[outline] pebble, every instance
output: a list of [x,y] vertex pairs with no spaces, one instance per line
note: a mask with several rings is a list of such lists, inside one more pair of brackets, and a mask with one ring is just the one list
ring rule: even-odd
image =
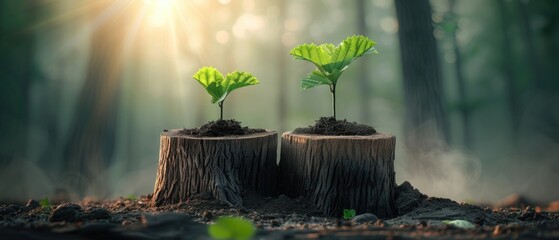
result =
[[364,213],[366,214],[361,214],[356,216],[352,218],[351,222],[354,224],[362,224],[370,222],[376,222],[378,219],[379,218],[375,215],[371,213]]
[[26,206],[32,209],[34,209],[40,207],[40,205],[38,201],[31,199],[27,202]]
[[83,210],[79,205],[71,203],[65,203],[67,204],[62,204],[55,208],[52,212],[49,218],[50,223],[51,222],[74,222],[78,221],[81,216],[83,212]]
[[110,213],[107,209],[98,207],[93,207],[95,208],[91,208],[86,211],[86,215],[89,219],[96,220],[105,219],[109,219],[110,217]]

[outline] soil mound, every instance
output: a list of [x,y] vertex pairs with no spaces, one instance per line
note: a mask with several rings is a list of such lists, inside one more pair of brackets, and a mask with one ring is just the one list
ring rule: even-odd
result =
[[185,129],[187,128],[181,130],[180,133],[188,135],[206,137],[217,137],[224,136],[243,135],[247,135],[260,132],[265,132],[265,129],[255,129],[241,126],[241,122],[232,119],[230,120],[223,120],[211,121],[203,125],[199,128]]
[[361,124],[354,122],[349,122],[346,120],[337,120],[333,117],[321,117],[314,125],[303,128],[296,128],[292,133],[301,134],[306,134],[329,135],[339,136],[360,135],[362,136],[367,135],[372,135],[378,132],[372,127],[367,125]]

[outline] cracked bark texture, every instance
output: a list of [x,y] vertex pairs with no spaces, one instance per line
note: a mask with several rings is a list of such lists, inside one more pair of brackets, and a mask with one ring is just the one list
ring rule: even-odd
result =
[[395,136],[380,133],[368,136],[330,136],[295,134],[287,132],[282,135],[281,150],[281,158],[279,166],[280,191],[291,197],[304,196],[319,207],[326,214],[333,216],[340,216],[344,209],[355,209],[358,214],[365,213],[373,213],[382,218],[387,218],[395,216],[394,194],[395,184],[394,159],[395,155]]
[[242,207],[241,191],[250,190],[263,195],[274,195],[276,190],[277,168],[276,158],[277,152],[277,133],[272,131],[242,136],[212,137],[198,137],[179,134],[178,130],[173,130],[162,133],[160,139],[160,151],[159,162],[152,203],[157,206],[181,202],[198,193],[209,192],[216,198],[234,207]]

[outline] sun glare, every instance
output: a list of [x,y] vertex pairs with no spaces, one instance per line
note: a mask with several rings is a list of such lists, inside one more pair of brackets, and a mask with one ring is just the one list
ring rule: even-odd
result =
[[145,5],[148,16],[147,16],[149,21],[153,26],[158,27],[162,26],[170,22],[172,18],[176,3],[177,0],[144,0]]

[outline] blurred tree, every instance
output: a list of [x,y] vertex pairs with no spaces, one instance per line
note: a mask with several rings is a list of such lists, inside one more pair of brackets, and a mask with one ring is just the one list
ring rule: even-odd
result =
[[505,0],[497,0],[500,18],[500,26],[502,33],[502,39],[501,43],[502,49],[502,61],[501,65],[505,76],[505,80],[506,92],[512,125],[513,135],[518,131],[519,121],[519,114],[518,94],[516,88],[515,82],[514,69],[513,70],[515,60],[512,55],[512,47],[510,42],[511,36],[509,29],[510,24],[509,23],[510,20],[507,11]]
[[28,1],[0,1],[0,51],[3,55],[0,59],[0,79],[1,83],[0,92],[0,137],[0,164],[5,164],[16,158],[22,158],[26,152],[27,140],[27,134],[29,119],[29,93],[32,76],[35,71],[33,61],[34,49],[32,32],[29,27],[33,24],[35,8],[31,7],[32,2]]
[[517,5],[519,14],[521,18],[521,22],[522,38],[524,41],[525,50],[527,65],[529,65],[531,69],[533,81],[534,86],[539,89],[543,89],[543,80],[540,59],[538,56],[538,52],[534,43],[533,36],[533,32],[531,24],[531,18],[530,13],[528,9],[528,3],[524,0],[517,0]]
[[456,0],[449,0],[449,8],[445,18],[443,29],[449,33],[452,42],[452,46],[454,54],[455,59],[454,64],[460,102],[459,106],[460,106],[461,115],[463,127],[464,144],[467,148],[471,148],[472,144],[471,130],[470,123],[470,111],[472,110],[470,105],[467,93],[467,89],[462,68],[462,57],[459,46],[457,38],[457,31],[459,30],[458,21],[457,17],[455,12]]
[[[367,123],[371,122],[370,106],[369,102],[370,98],[370,89],[368,69],[370,68],[365,60],[359,63],[359,72],[358,74],[359,82],[355,85],[359,88],[358,91],[360,94],[360,99],[359,103],[361,104],[360,110],[361,114],[361,120]],[[366,0],[357,0],[355,5],[357,14],[356,13],[357,21],[357,32],[361,35],[368,36],[368,32],[366,22]]]
[[405,98],[406,117],[407,147],[414,151],[428,151],[438,146],[440,140],[448,141],[449,132],[445,111],[442,104],[443,100],[443,92],[439,58],[436,41],[433,34],[434,29],[431,14],[431,7],[428,0],[407,1],[403,0],[395,0],[396,11],[399,24],[399,36],[403,74],[403,82]]
[[131,10],[138,6],[121,6],[119,2],[105,1],[92,10],[93,17],[99,16],[108,9],[117,9],[115,13],[109,15],[92,33],[89,62],[85,82],[82,88],[71,122],[68,140],[65,145],[64,158],[65,171],[68,187],[78,195],[93,194],[104,198],[108,192],[106,181],[106,176],[101,175],[108,166],[108,161],[112,159],[115,140],[115,128],[117,104],[116,104],[120,78],[122,77],[124,40],[132,18],[129,14],[140,12]]

